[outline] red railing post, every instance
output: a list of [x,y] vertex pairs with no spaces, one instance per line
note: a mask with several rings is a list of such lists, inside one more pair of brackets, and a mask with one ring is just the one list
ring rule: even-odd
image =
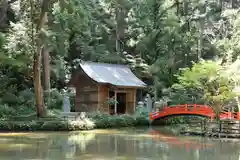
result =
[[237,114],[237,120],[240,120],[240,112],[235,113]]
[[152,112],[149,113],[150,119],[151,120],[153,120],[152,116]]
[[193,111],[196,111],[197,109],[197,105],[195,104],[194,103]]
[[214,116],[211,116],[211,121],[215,120],[214,119]]
[[186,112],[188,110],[187,106],[188,108],[188,104],[185,104],[184,108]]
[[232,119],[232,113],[230,112],[228,112],[228,118],[231,119]]

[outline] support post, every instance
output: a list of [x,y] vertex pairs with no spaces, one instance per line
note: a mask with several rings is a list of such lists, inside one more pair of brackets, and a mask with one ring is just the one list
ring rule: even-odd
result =
[[133,109],[134,115],[136,112],[136,88],[134,91],[133,99],[134,99],[133,106],[134,108]]
[[118,92],[114,91],[114,95],[115,101],[114,108],[115,116],[117,113],[117,93]]

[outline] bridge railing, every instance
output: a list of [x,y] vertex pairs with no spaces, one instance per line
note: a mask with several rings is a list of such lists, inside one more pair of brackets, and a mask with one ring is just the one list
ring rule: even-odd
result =
[[181,110],[184,111],[199,110],[206,110],[206,109],[210,111],[211,109],[209,106],[205,105],[189,104],[186,104],[182,105],[178,105],[170,106],[166,106],[161,108],[157,108],[152,112],[158,112],[168,110],[174,110],[178,109],[180,112]]
[[[206,105],[190,104],[186,104],[182,105],[177,105],[167,106],[160,108],[154,109],[150,116],[153,118],[159,115],[159,116],[162,115],[169,113],[169,114],[174,113],[172,114],[177,114],[177,112],[182,113],[180,112],[184,113],[184,112],[188,114],[192,112],[194,114],[199,114],[203,115],[203,114],[209,117],[213,118],[215,114],[213,110],[210,106]],[[223,110],[220,114],[220,119],[239,119],[240,121],[240,112],[231,112],[227,110]]]

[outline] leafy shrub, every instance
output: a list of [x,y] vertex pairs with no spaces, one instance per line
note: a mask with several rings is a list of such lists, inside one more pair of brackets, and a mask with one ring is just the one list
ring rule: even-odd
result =
[[75,93],[70,92],[68,95],[69,97],[71,109],[71,112],[74,112],[75,110],[75,103],[76,105],[75,100]]
[[21,104],[20,103],[25,106],[29,108],[34,108],[35,104],[35,94],[33,90],[29,89],[25,89],[25,90],[19,92],[18,95],[19,99],[18,97],[18,101],[17,105]]
[[113,115],[113,116],[105,114],[97,113],[89,115],[89,116],[94,122],[96,126],[96,128],[109,128],[124,127],[128,127],[140,125],[148,125],[148,119],[144,118],[146,117],[140,116],[122,115]]
[[205,119],[205,117],[201,117],[191,116],[187,115],[189,116],[177,116],[169,117],[166,119],[164,119],[156,120],[154,124],[160,124],[169,125],[184,124],[188,124],[193,122],[191,121],[196,121],[194,120],[200,121]]
[[138,126],[142,126],[149,125],[149,122],[147,118],[142,116],[136,116],[136,124],[134,125]]
[[0,119],[6,119],[15,115],[16,113],[15,109],[11,107],[9,107],[9,106],[5,104],[1,105],[0,103]]
[[147,107],[136,107],[136,110],[135,115],[139,117],[140,115],[140,117],[144,117],[148,118],[149,115]]
[[143,125],[148,125],[148,118],[140,114],[132,116],[133,115],[115,115],[113,116],[105,114],[99,113],[94,113],[88,114],[89,118],[85,117],[74,121],[69,121],[63,120],[60,114],[60,111],[55,109],[49,110],[46,117],[37,119],[35,112],[31,112],[31,114],[23,115],[19,113],[13,108],[7,105],[3,105],[0,109],[0,113],[1,117],[6,119],[4,121],[0,121],[0,130],[3,131],[39,131],[37,130],[44,131],[68,131],[83,130],[87,130],[97,128],[112,128],[127,127]]
[[136,125],[139,126],[143,125],[147,125],[149,124],[149,120],[147,119],[149,119],[149,115],[147,107],[137,107],[136,110],[135,117],[136,121]]
[[67,121],[48,121],[44,122],[40,127],[40,130],[44,130],[55,131],[70,130],[71,127],[68,125]]
[[2,99],[2,103],[11,105],[15,105],[18,104],[19,100],[18,96],[10,92],[6,92],[1,98]]
[[30,89],[26,89],[24,90],[17,92],[19,93],[14,93],[14,91],[8,90],[8,91],[4,93],[5,94],[1,96],[1,104],[5,104],[10,106],[14,108],[18,108],[18,106],[25,106],[29,108],[34,108],[35,104],[34,92]]
[[170,88],[166,89],[165,88],[162,92],[162,99],[168,99],[168,105],[186,104],[204,104],[203,95],[202,91],[200,91],[196,88],[190,87],[185,86],[181,84],[173,84]]
[[0,121],[0,131],[66,131],[83,130],[87,130],[95,128],[93,127],[95,126],[91,123],[86,123],[86,122],[82,120],[70,121],[51,121],[37,120],[34,120],[30,121]]
[[50,96],[50,101],[48,107],[48,108],[53,109],[62,109],[63,101],[63,96],[57,89],[53,89],[52,91],[51,89]]
[[166,122],[164,123],[170,125],[175,124],[180,124],[187,123],[186,118],[187,117],[181,116],[175,116],[177,117],[173,117],[163,120]]

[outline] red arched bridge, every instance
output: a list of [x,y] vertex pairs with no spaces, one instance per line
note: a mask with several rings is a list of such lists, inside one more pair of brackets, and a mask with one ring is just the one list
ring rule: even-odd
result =
[[[150,112],[150,120],[154,121],[155,120],[165,118],[170,116],[185,115],[193,115],[207,117],[213,119],[215,116],[215,114],[213,110],[210,106],[206,105],[190,104],[183,104],[185,105],[167,106],[163,108],[158,111],[152,112]],[[223,110],[220,114],[220,119],[233,119],[240,120],[240,112],[231,112],[227,110]]]

